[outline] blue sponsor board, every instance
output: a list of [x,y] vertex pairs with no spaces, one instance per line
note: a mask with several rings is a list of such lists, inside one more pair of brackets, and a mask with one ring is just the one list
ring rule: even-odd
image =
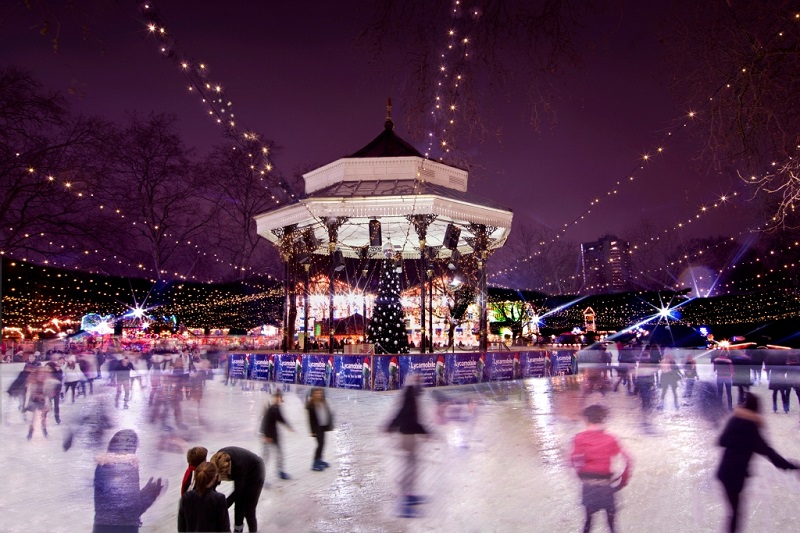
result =
[[330,355],[304,355],[302,362],[303,384],[318,387],[335,387],[334,372],[335,365],[334,356]]
[[228,365],[229,377],[232,379],[247,379],[249,376],[249,358],[248,354],[228,354]]
[[372,371],[371,362],[371,356],[353,355],[344,355],[342,356],[336,356],[334,361],[335,365],[335,385],[338,388],[355,389],[371,389],[371,375]]
[[[420,376],[420,384],[424,387],[431,387],[444,384],[445,374],[445,362],[442,356],[437,357],[435,354],[420,354],[418,355],[405,355],[400,358],[399,365],[399,374],[400,376],[399,387],[404,386],[405,382],[412,374],[416,374]],[[442,359],[438,363],[437,359]]]
[[472,353],[448,354],[446,360],[446,383],[450,385],[480,383],[488,380],[489,376],[486,367],[486,359],[484,354]]
[[[502,353],[486,353],[486,366],[491,381],[504,381],[514,379],[514,363],[516,354],[508,352]],[[517,368],[519,365],[518,358],[517,360]]]
[[400,365],[399,361],[408,356],[387,355],[373,356],[373,390],[378,391],[396,390],[400,388]]
[[284,383],[302,383],[302,355],[296,354],[275,354],[275,380]]
[[545,374],[545,365],[547,356],[547,352],[543,351],[535,351],[531,352],[527,352],[522,354],[524,358],[522,362],[522,376],[526,378],[529,377],[543,377]]
[[271,362],[272,354],[250,354],[250,379],[257,380],[268,381],[272,379],[272,371],[274,368],[274,363]]
[[557,375],[572,374],[572,364],[575,351],[573,350],[556,350],[550,352],[552,364],[552,374]]

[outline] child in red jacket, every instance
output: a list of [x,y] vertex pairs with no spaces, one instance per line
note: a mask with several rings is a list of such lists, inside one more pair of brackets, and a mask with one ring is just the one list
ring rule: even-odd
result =
[[[605,432],[601,425],[607,417],[607,409],[600,405],[591,405],[582,412],[588,423],[587,429],[576,435],[570,459],[583,483],[582,492],[582,503],[586,510],[586,519],[583,531],[587,533],[591,530],[593,513],[605,509],[610,530],[614,532],[615,507],[614,493],[626,485],[630,477],[632,465],[631,458],[621,447],[616,438]],[[625,466],[619,477],[614,477],[612,470],[612,460],[620,454],[624,460]]]

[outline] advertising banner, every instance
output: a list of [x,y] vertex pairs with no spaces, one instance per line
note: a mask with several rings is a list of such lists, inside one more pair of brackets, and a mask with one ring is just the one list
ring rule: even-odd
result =
[[532,352],[527,352],[522,354],[524,357],[522,361],[522,377],[542,377],[545,375],[545,371],[547,352],[543,351],[534,351]]
[[486,367],[491,381],[501,381],[512,380],[515,376],[515,369],[519,369],[519,353],[502,352],[498,353],[486,353]]
[[[400,387],[400,362],[401,356],[395,355],[382,355],[373,357],[373,390],[377,391],[398,390]],[[402,356],[403,359],[408,356]]]
[[256,380],[269,381],[273,380],[274,362],[274,354],[252,354],[250,357],[250,379]]
[[334,360],[335,368],[335,385],[338,388],[355,389],[371,389],[371,375],[372,371],[371,356],[347,355],[341,356],[336,356]]
[[446,383],[450,385],[480,383],[488,380],[489,376],[486,367],[486,358],[485,354],[471,353],[457,353],[446,355]]
[[573,350],[556,350],[550,352],[552,363],[552,375],[564,375],[572,373],[572,368],[573,356],[576,352]]
[[229,376],[232,379],[248,379],[249,375],[249,358],[248,354],[228,354]]
[[303,378],[303,384],[318,387],[335,387],[334,372],[334,356],[330,355],[310,355],[306,354],[303,358],[303,366],[302,370]]
[[302,362],[303,356],[300,354],[275,354],[275,380],[284,383],[302,383]]
[[416,374],[420,376],[420,384],[424,387],[431,387],[444,384],[445,370],[445,365],[444,356],[432,354],[401,355],[399,362],[400,367],[399,372],[400,378],[399,387],[403,386],[405,382],[412,374]]

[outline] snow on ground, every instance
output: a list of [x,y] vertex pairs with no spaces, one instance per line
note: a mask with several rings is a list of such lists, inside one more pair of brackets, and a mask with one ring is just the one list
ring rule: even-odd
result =
[[[402,462],[398,437],[381,431],[402,398],[399,393],[325,390],[335,414],[336,429],[327,440],[325,458],[332,466],[324,472],[310,471],[315,441],[310,435],[303,403],[308,388],[293,386],[285,396],[283,412],[296,431],[282,433],[286,470],[293,479],[277,480],[274,464],[267,465],[270,487],[263,491],[258,508],[259,530],[281,532],[580,531],[583,521],[579,482],[566,460],[573,435],[584,427],[576,415],[584,404],[601,403],[612,409],[607,429],[617,435],[636,460],[632,480],[618,495],[618,530],[642,532],[681,531],[722,532],[726,505],[714,473],[721,454],[715,442],[719,431],[701,418],[691,402],[675,410],[669,395],[666,410],[653,412],[651,430],[644,431],[638,399],[620,391],[581,397],[580,381],[569,376],[424,391],[420,407],[434,436],[421,442],[419,492],[430,497],[416,518],[398,518],[395,489]],[[130,410],[113,409],[113,389],[98,380],[93,397],[63,402],[61,426],[48,420],[49,437],[45,439],[38,428],[29,442],[22,414],[4,392],[0,407],[2,448],[0,467],[5,483],[0,505],[0,531],[90,531],[93,519],[93,477],[96,457],[116,429],[133,428],[140,436],[140,473],[143,485],[151,476],[168,480],[168,489],[143,516],[142,532],[175,532],[180,480],[185,469],[185,450],[192,445],[206,446],[211,453],[224,446],[239,445],[261,454],[258,424],[269,395],[258,382],[249,389],[225,384],[220,377],[207,383],[198,418],[198,403],[182,401],[187,430],[163,431],[147,422],[147,389],[134,385]],[[779,471],[762,458],[755,458],[744,497],[743,531],[776,532],[794,530],[800,516],[797,498],[800,476]],[[764,399],[767,439],[783,456],[800,460],[800,409],[795,395],[789,415],[771,413],[771,395],[764,382],[753,389]],[[96,446],[85,431],[65,453],[62,446],[64,436],[81,412],[93,413],[98,402],[105,402],[115,425]],[[1,365],[0,384],[5,392],[22,365]],[[593,531],[607,531],[603,515],[596,517]],[[709,379],[709,365],[699,365],[702,378]],[[219,488],[229,493],[229,482]]]

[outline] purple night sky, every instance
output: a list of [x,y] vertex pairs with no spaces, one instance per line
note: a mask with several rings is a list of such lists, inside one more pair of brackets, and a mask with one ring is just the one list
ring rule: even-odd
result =
[[[372,2],[217,2],[174,0],[158,3],[159,11],[183,52],[210,65],[209,78],[224,85],[240,122],[281,146],[274,163],[286,175],[320,166],[361,148],[382,130],[386,97],[392,95],[396,132],[425,151],[403,128],[403,89],[412,81],[402,41],[378,64],[354,40],[370,20]],[[640,164],[642,153],[654,154],[665,131],[682,122],[688,110],[677,104],[669,90],[670,74],[658,37],[668,31],[669,9],[650,2],[621,1],[589,18],[580,39],[583,66],[577,70],[564,70],[551,81],[559,90],[556,125],[544,124],[538,133],[530,124],[524,86],[490,94],[493,111],[487,120],[496,137],[458,146],[477,167],[471,174],[470,190],[513,208],[516,220],[529,219],[557,229],[581,215],[593,198],[602,196]],[[174,63],[158,56],[155,40],[149,36],[135,2],[78,2],[80,17],[60,13],[60,50],[54,53],[47,38],[38,34],[41,12],[26,12],[21,1],[4,17],[0,46],[4,52],[4,63],[27,68],[48,87],[65,92],[74,110],[120,120],[130,111],[176,113],[187,142],[201,153],[225,140],[196,97],[187,94],[187,83]],[[662,229],[694,216],[700,207],[741,188],[737,175],[705,174],[693,159],[698,143],[684,127],[638,177],[564,235],[568,240],[591,240],[609,232],[621,235],[645,219]],[[686,232],[690,236],[735,235],[749,223],[752,211],[741,196],[731,206],[719,209]],[[424,21],[446,29],[450,21]],[[81,38],[81,23],[91,30],[87,39]]]

